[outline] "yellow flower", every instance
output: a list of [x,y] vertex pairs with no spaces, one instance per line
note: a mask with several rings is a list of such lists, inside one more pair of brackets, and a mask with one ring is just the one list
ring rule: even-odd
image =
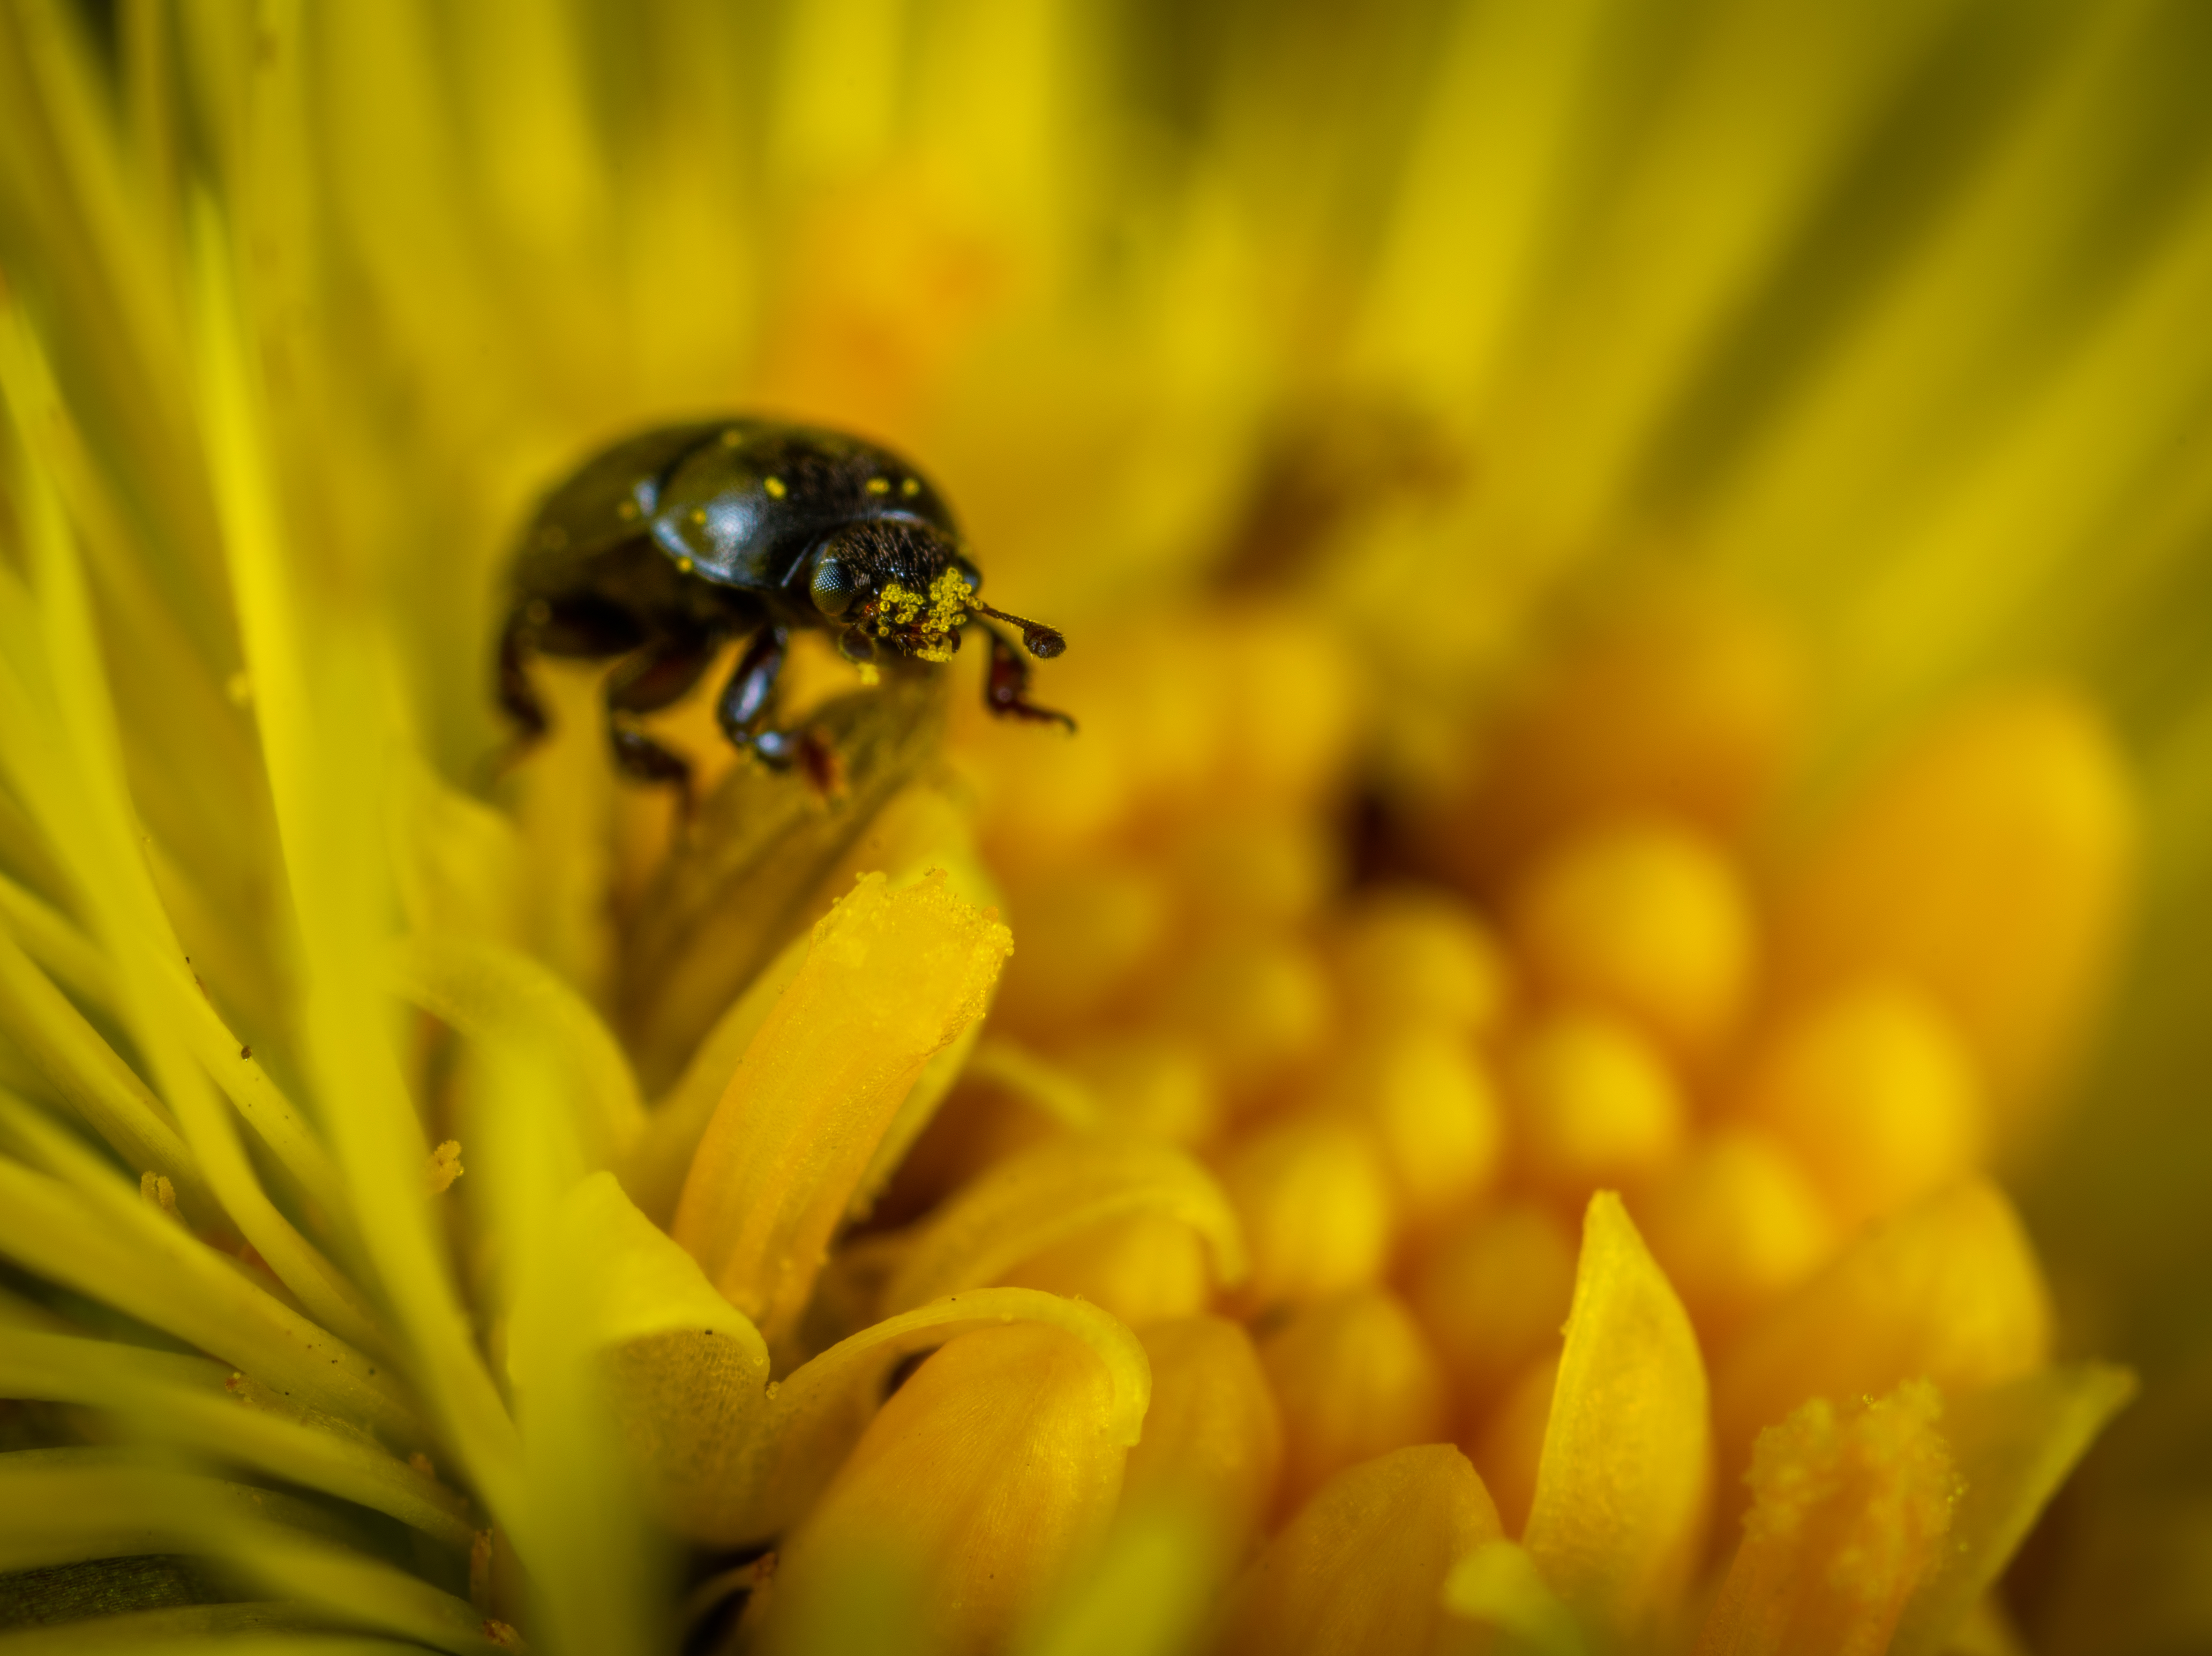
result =
[[[2185,1592],[2205,1497],[2163,1466],[2197,1300],[2151,1242],[2202,1156],[2130,1075],[2174,1050],[2202,829],[2194,567],[2211,242],[2185,6],[1407,4],[1356,24],[1322,6],[1186,19],[1008,0],[824,1],[774,18],[720,5],[22,3],[0,33],[0,1603],[62,1648],[349,1635],[365,1647],[836,1651],[1960,1650],[2173,1647],[2205,1630]],[[656,422],[763,408],[896,439],[946,481],[997,597],[1067,628],[1048,691],[1080,735],[982,718],[971,658],[875,682],[804,638],[784,693],[827,759],[805,775],[741,761],[696,698],[653,725],[697,762],[699,809],[616,781],[589,671],[543,668],[554,737],[514,762],[488,684],[505,560],[532,498],[598,446]],[[2039,1593],[1997,1589],[2007,1561],[2134,1382],[2075,1350],[2146,1360],[2160,1403],[2083,1495],[2075,1545]],[[2063,1117],[2138,880],[2154,922],[2090,1113]]]

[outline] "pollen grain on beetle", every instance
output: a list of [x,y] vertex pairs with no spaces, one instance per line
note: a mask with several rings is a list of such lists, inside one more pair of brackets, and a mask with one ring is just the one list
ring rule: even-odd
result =
[[[2143,1259],[2189,1180],[2136,1178],[2202,919],[2201,440],[2212,245],[2184,8],[1818,7],[1798,29],[1691,5],[1225,13],[1186,39],[1129,6],[1011,26],[924,0],[856,50],[846,17],[656,5],[637,29],[589,4],[411,20],[408,9],[221,4],[0,16],[0,1618],[58,1650],[293,1641],[603,1653],[1711,1653],[2172,1650],[2212,1636],[2191,1578],[2184,1271]],[[2138,1382],[2096,1351],[2143,1360],[2154,1398],[2011,1581],[2022,1540]]]

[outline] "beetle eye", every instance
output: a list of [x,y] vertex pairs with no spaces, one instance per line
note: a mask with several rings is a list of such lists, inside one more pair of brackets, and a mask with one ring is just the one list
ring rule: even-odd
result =
[[811,581],[811,594],[816,608],[827,616],[842,616],[850,607],[862,584],[852,568],[836,559],[826,557],[817,562]]

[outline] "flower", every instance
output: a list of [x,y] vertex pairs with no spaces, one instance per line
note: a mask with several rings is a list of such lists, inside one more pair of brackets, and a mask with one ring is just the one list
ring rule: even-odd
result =
[[[19,1621],[106,1614],[58,1637],[157,1644],[334,1629],[386,1643],[599,1651],[711,1648],[1938,1650],[2021,1614],[2060,1648],[2172,1645],[2200,1504],[2142,1468],[2188,1403],[2171,1354],[2194,1306],[2115,1232],[2166,1117],[2100,1078],[2101,1117],[2057,1114],[2118,950],[2132,890],[2148,885],[2147,988],[2124,1001],[2117,1061],[2172,1051],[2155,1038],[2190,935],[2201,201],[2186,9],[1411,6],[1353,27],[1319,8],[1194,30],[1132,9],[804,8],[775,24],[674,3],[613,18],[560,8],[17,7],[0,21],[0,1568]],[[765,407],[900,440],[940,472],[997,597],[1066,625],[1051,683],[1074,738],[987,725],[956,662],[872,688],[804,639],[786,687],[828,759],[774,773],[738,759],[696,702],[654,725],[698,761],[701,805],[617,785],[590,674],[546,666],[555,736],[497,763],[508,738],[486,693],[505,551],[533,493],[599,443],[703,408]],[[2079,1495],[2093,1539],[2065,1554],[2056,1587],[1994,1590],[2007,1560],[2134,1385],[2073,1351],[2098,1303],[2172,1402]],[[2045,1156],[2027,1224],[1997,1177]]]

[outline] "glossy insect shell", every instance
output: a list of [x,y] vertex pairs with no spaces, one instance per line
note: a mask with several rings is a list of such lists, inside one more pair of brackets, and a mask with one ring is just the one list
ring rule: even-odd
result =
[[724,420],[656,429],[617,445],[594,458],[545,499],[520,551],[514,577],[521,591],[558,594],[573,588],[583,567],[617,547],[647,537],[675,573],[713,585],[803,604],[806,595],[799,568],[807,551],[833,529],[868,521],[907,521],[928,525],[957,543],[958,528],[941,495],[910,463],[881,447],[837,432],[761,421]]

